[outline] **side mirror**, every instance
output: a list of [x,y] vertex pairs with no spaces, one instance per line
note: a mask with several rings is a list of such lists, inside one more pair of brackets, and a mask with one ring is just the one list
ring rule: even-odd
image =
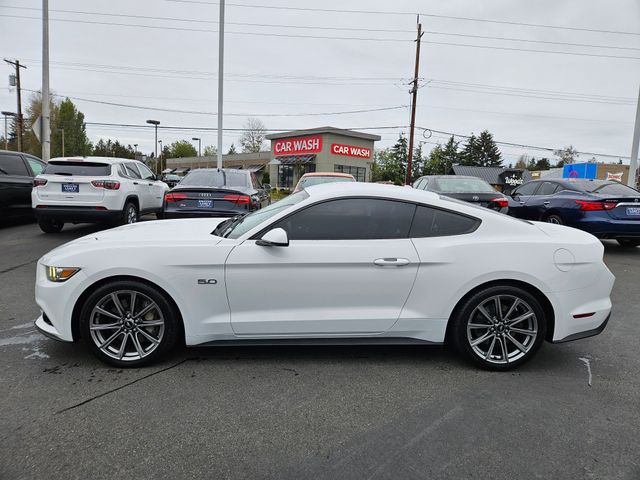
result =
[[288,236],[285,230],[281,228],[276,228],[271,230],[264,234],[262,238],[256,241],[256,245],[263,246],[278,246],[285,247],[289,245],[289,241]]

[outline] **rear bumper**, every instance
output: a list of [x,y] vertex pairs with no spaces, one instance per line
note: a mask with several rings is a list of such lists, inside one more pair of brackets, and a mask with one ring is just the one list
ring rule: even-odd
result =
[[640,238],[640,220],[618,220],[611,218],[602,218],[604,217],[590,218],[587,217],[577,222],[568,226],[571,226],[586,231],[601,239],[634,238]]
[[89,207],[47,206],[44,208],[38,208],[32,209],[37,219],[55,219],[64,222],[95,222],[113,220],[118,219],[123,213],[118,210],[100,210],[95,207]]
[[572,334],[560,339],[554,340],[553,339],[552,343],[563,343],[590,337],[595,336],[603,332],[607,325],[611,316],[610,312],[606,317],[604,321],[597,327],[593,329],[585,331]]
[[246,212],[236,211],[209,211],[205,210],[185,211],[166,211],[166,209],[163,213],[163,218],[166,219],[194,218],[200,218],[207,217],[211,218],[218,217],[232,217]]

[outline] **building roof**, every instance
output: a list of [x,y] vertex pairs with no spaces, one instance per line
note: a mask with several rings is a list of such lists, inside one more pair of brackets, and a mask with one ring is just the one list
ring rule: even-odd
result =
[[501,184],[500,175],[506,171],[509,172],[522,172],[522,177],[525,182],[532,180],[531,174],[528,170],[524,169],[501,167],[484,167],[461,165],[453,165],[452,170],[455,175],[471,176],[480,178],[493,185]]
[[321,134],[329,133],[339,135],[375,141],[379,141],[381,138],[380,136],[351,130],[335,128],[335,127],[326,126],[312,129],[296,130],[283,132],[266,135],[266,138],[270,140],[308,135]]

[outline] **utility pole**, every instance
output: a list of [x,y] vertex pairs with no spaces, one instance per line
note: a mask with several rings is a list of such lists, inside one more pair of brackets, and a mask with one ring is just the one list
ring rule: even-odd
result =
[[415,67],[414,78],[412,82],[412,90],[409,92],[412,94],[411,115],[409,139],[409,145],[407,169],[405,183],[407,185],[411,185],[414,137],[415,121],[416,106],[418,86],[419,68],[420,52],[421,38],[423,34],[421,28],[421,24],[418,15],[417,20],[417,29]]
[[17,116],[16,120],[17,140],[17,150],[22,153],[22,143],[23,123],[22,112],[21,91],[20,68],[28,68],[25,66],[20,64],[19,60],[12,61],[5,59],[4,61],[9,64],[15,67],[16,73],[17,103]]
[[[50,158],[51,147],[50,130],[50,99],[49,76],[49,28],[48,24],[49,20],[48,4],[48,0],[43,0],[43,12],[42,16],[43,22],[42,26],[43,30],[42,65],[42,120],[41,124],[42,128],[41,134],[42,160],[48,162]],[[64,157],[64,130],[62,134],[63,154]]]
[[640,141],[640,91],[639,89],[638,103],[636,113],[635,123],[632,144],[629,172],[627,182],[628,186],[635,188],[636,186],[636,181],[638,165],[638,153]]
[[218,77],[218,105],[217,114],[218,118],[217,153],[217,168],[222,169],[222,152],[223,130],[223,87],[224,53],[224,24],[225,0],[220,0],[219,5],[219,54]]

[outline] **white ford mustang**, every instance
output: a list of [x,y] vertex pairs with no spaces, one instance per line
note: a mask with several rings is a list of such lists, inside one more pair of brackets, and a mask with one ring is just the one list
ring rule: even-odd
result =
[[95,233],[63,245],[42,257],[37,264],[36,300],[43,313],[35,322],[41,333],[66,342],[84,340],[99,358],[117,366],[137,366],[156,360],[181,340],[188,345],[267,344],[432,344],[451,343],[464,356],[482,367],[499,370],[516,367],[532,357],[543,341],[562,342],[598,334],[604,329],[611,311],[610,293],[615,279],[603,262],[603,245],[592,235],[565,226],[523,221],[421,190],[364,183],[342,183],[313,186],[246,216],[223,219],[210,218],[146,222]]

